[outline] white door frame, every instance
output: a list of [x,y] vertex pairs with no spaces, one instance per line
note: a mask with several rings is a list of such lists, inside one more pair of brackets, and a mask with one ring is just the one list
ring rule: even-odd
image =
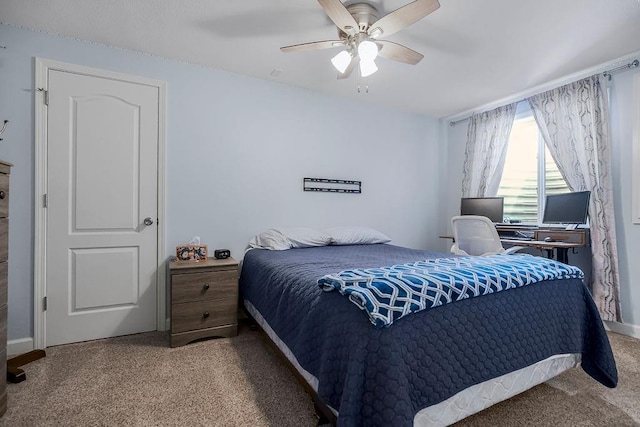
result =
[[49,70],[53,70],[95,76],[158,87],[159,98],[158,115],[158,190],[157,230],[158,236],[156,280],[157,286],[157,316],[156,323],[158,331],[167,330],[166,305],[166,283],[165,232],[164,220],[165,214],[165,156],[166,98],[166,82],[47,59],[35,58],[35,89],[34,93],[35,115],[35,194],[34,254],[34,333],[33,342],[34,348],[44,348],[46,344],[46,313],[43,304],[46,293],[46,257],[47,211],[44,207],[44,196],[47,192],[47,162],[48,146],[47,123],[47,109],[45,102],[48,86],[47,76]]

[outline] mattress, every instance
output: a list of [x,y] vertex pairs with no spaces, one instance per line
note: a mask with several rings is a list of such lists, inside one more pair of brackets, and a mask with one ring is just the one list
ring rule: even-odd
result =
[[[251,250],[245,255],[240,282],[243,299],[247,308],[326,404],[339,413],[338,425],[419,425],[425,420],[430,425],[440,423],[426,408],[447,408],[444,424],[452,422],[544,380],[577,363],[574,355],[580,355],[583,369],[595,379],[610,387],[617,383],[617,373],[610,347],[595,306],[583,283],[578,279],[546,281],[520,288],[461,301],[410,315],[398,321],[388,328],[376,329],[368,322],[367,316],[346,298],[335,292],[324,293],[319,288],[316,281],[324,275],[350,268],[370,268],[450,255],[419,251],[385,244],[356,247],[321,247],[279,251]],[[472,405],[465,404],[466,390],[486,383],[497,395],[480,391],[484,397]],[[531,368],[545,373],[533,379],[526,369]],[[486,382],[496,379],[509,388]],[[528,383],[513,379],[528,378]]]
[[579,365],[581,358],[581,354],[566,354],[553,356],[524,368],[472,386],[462,391],[440,403],[420,410],[414,418],[414,427],[428,427],[447,426],[527,390]]
[[[483,382],[470,387],[439,403],[420,410],[416,415],[413,421],[413,427],[430,427],[447,426],[527,390],[579,365],[581,358],[580,354],[565,354],[553,356],[529,366]],[[292,352],[273,330],[262,316],[249,301],[244,300],[245,308],[261,327],[281,352],[291,363],[308,384],[317,392],[318,386],[318,379],[302,367]],[[328,406],[330,410],[339,415],[335,408]]]

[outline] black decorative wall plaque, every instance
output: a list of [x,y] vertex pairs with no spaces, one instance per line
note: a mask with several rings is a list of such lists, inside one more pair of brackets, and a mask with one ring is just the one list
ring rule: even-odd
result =
[[323,192],[346,193],[354,193],[361,194],[361,181],[333,179],[315,178],[303,178],[303,191]]

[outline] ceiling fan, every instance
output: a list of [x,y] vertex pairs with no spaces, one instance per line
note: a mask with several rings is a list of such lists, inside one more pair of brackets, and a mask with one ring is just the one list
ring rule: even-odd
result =
[[293,52],[324,49],[338,47],[346,48],[332,58],[331,62],[338,71],[338,79],[348,78],[359,61],[361,76],[366,77],[378,71],[375,60],[378,54],[385,58],[409,64],[415,65],[422,59],[423,55],[405,46],[386,40],[381,40],[380,37],[391,35],[413,24],[436,10],[440,7],[438,0],[416,0],[380,18],[378,12],[375,7],[367,3],[356,3],[346,6],[339,0],[318,0],[327,15],[337,26],[339,39],[312,42],[281,47],[281,52]]

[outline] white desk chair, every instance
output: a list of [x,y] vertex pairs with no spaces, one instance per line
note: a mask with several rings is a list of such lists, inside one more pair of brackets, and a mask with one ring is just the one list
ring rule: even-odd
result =
[[454,239],[454,243],[451,249],[451,253],[462,255],[469,255],[476,256],[500,254],[509,254],[524,248],[521,246],[514,246],[505,250],[501,242],[495,226],[489,218],[482,216],[464,215],[462,216],[454,216],[451,221]]

